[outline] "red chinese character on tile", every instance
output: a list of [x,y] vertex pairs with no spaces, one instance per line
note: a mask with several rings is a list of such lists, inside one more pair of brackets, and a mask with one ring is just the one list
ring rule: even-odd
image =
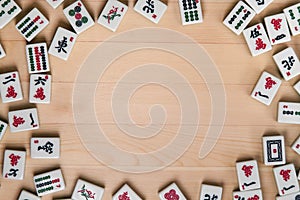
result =
[[25,120],[21,117],[13,116],[13,126],[17,127],[25,122]]
[[271,20],[271,24],[275,25],[274,26],[274,29],[277,30],[278,30],[282,27],[281,26],[282,19],[278,18],[279,19],[273,19]]
[[265,87],[265,89],[271,89],[274,84],[275,86],[277,84],[274,80],[273,81],[271,77],[268,77],[264,80],[266,80]]
[[282,177],[284,181],[288,181],[290,178],[290,174],[291,170],[282,170],[281,169],[280,174]]
[[118,200],[130,200],[130,197],[128,197],[128,192],[127,191],[122,194],[118,196]]
[[250,197],[246,200],[259,200],[259,196],[257,195],[252,196],[254,197]]
[[46,96],[45,97],[44,90],[41,86],[40,89],[39,87],[36,91],[36,94],[33,96],[38,99],[44,100]]
[[7,92],[6,97],[8,98],[13,97],[11,98],[16,98],[17,94],[15,91],[15,88],[13,86],[9,86],[7,89]]
[[256,50],[265,49],[266,47],[266,45],[261,38],[258,38],[256,41]]
[[172,189],[167,193],[165,193],[164,198],[167,200],[179,200],[179,196],[174,189]]
[[13,153],[9,155],[10,161],[11,159],[10,163],[12,166],[16,166],[18,163],[18,161],[21,157],[18,155],[14,155]]
[[248,177],[252,175],[252,171],[253,167],[252,165],[246,166],[248,165],[243,165],[242,170],[243,170],[246,177]]

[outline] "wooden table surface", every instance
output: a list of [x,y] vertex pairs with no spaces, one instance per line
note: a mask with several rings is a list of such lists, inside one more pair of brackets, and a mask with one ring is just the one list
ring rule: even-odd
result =
[[[17,69],[20,74],[24,100],[7,104],[0,104],[0,119],[7,121],[7,111],[37,106],[40,120],[40,130],[10,133],[9,128],[0,143],[0,161],[6,148],[17,149],[26,149],[27,155],[26,171],[24,180],[18,181],[5,180],[1,177],[0,200],[16,200],[22,188],[35,193],[33,175],[57,168],[62,169],[66,184],[66,190],[46,196],[41,199],[70,197],[77,179],[81,178],[105,187],[104,199],[111,199],[112,194],[124,183],[128,183],[145,199],[158,199],[158,191],[173,182],[177,183],[187,198],[192,200],[199,199],[201,183],[215,184],[223,187],[223,200],[232,199],[232,191],[239,189],[234,163],[240,160],[254,159],[258,161],[264,199],[271,200],[278,194],[271,166],[263,165],[262,136],[276,134],[285,135],[287,162],[295,164],[297,172],[300,166],[299,156],[290,147],[299,134],[299,125],[280,124],[276,122],[277,106],[279,100],[299,102],[300,98],[292,87],[299,77],[283,83],[271,105],[266,106],[251,98],[250,94],[261,73],[266,70],[278,77],[281,76],[271,56],[288,46],[292,46],[300,57],[300,47],[299,36],[293,37],[290,42],[274,46],[271,52],[252,58],[242,35],[237,36],[222,24],[224,18],[238,1],[234,0],[201,0],[204,18],[203,24],[182,26],[177,0],[164,1],[169,6],[159,24],[154,24],[133,10],[134,1],[127,2],[129,9],[118,30],[114,33],[98,24],[79,35],[71,55],[66,62],[50,55],[51,71],[53,76],[51,104],[47,105],[34,105],[28,103],[29,78],[25,53],[26,40],[16,31],[15,25],[24,15],[34,7],[38,7],[51,22],[31,43],[46,41],[49,47],[57,27],[61,26],[72,30],[63,13],[63,8],[74,1],[67,0],[55,10],[44,0],[16,0],[23,10],[16,18],[0,31],[0,41],[8,55],[0,61],[0,74]],[[199,159],[198,154],[206,132],[210,125],[211,103],[206,83],[202,77],[195,72],[189,63],[171,53],[157,50],[141,49],[122,56],[111,65],[99,80],[95,96],[95,112],[106,135],[114,145],[131,152],[149,152],[167,144],[176,134],[180,121],[180,107],[174,95],[164,87],[154,84],[147,85],[136,92],[130,100],[130,113],[135,125],[146,125],[150,123],[148,109],[154,104],[161,104],[165,107],[167,119],[165,125],[160,133],[152,138],[144,139],[131,138],[118,129],[112,115],[110,104],[113,88],[122,75],[139,65],[150,63],[159,63],[173,67],[186,77],[190,84],[196,91],[200,113],[199,130],[192,144],[177,161],[163,169],[152,172],[138,174],[121,172],[110,168],[96,159],[84,146],[76,130],[72,105],[74,84],[81,66],[97,46],[112,37],[129,30],[146,27],[165,28],[187,35],[203,47],[214,62],[222,78],[226,94],[226,118],[220,138],[211,153],[203,159]],[[31,159],[29,142],[32,136],[59,136],[61,140],[61,159],[48,160]],[[265,16],[282,12],[283,8],[295,4],[298,0],[275,1],[252,20],[250,25],[263,21]],[[83,0],[93,18],[96,20],[106,1]],[[120,41],[120,45],[129,45],[126,41]],[[120,82],[125,86],[130,83]]]

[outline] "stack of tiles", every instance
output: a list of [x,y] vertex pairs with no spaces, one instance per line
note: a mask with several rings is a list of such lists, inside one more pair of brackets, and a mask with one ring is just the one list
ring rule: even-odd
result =
[[14,0],[0,0],[0,29],[1,29],[5,26],[12,20],[22,11],[20,7],[16,4]]
[[6,103],[18,101],[23,99],[23,97],[20,80],[19,75],[20,74],[16,71],[7,73],[3,74],[0,74],[0,91],[3,104],[4,103]]
[[22,190],[19,196],[18,200],[41,200],[41,198],[35,195],[24,190]]
[[0,45],[0,59],[5,57],[6,55],[6,54],[1,44]]
[[286,163],[285,148],[285,144],[284,137],[282,136],[264,136],[263,139],[263,146],[264,160],[264,164],[267,165],[282,165]]
[[74,200],[83,200],[90,199],[101,200],[103,196],[104,192],[104,188],[101,187],[88,182],[80,179],[79,178],[73,191],[73,193],[71,199]]
[[90,15],[82,2],[83,1],[78,0],[64,9],[64,13],[69,22],[77,34],[79,34],[86,30],[94,25],[94,22],[91,16]]
[[35,108],[31,108],[33,109],[26,109],[14,111],[9,112],[8,115],[10,130],[12,132],[17,132],[31,130],[38,129],[39,127],[39,122],[38,118],[37,109]]
[[61,170],[59,169],[52,171],[41,174],[34,176],[34,182],[37,194],[39,195],[37,196],[43,196],[48,194],[57,192],[61,191],[65,189],[65,185]]
[[270,105],[278,90],[281,84],[281,80],[278,78],[267,72],[263,72],[256,85],[253,91],[252,92],[251,97],[266,105]]
[[113,196],[112,200],[128,199],[137,200],[142,200],[134,191],[134,190],[129,187],[130,186],[126,184],[122,186]]
[[295,169],[294,164],[288,164],[286,165],[274,168],[273,169],[274,175],[279,193],[280,196],[282,196],[290,194],[297,192],[299,192],[299,185]]
[[36,8],[34,8],[22,19],[16,25],[16,27],[20,34],[29,42],[43,30],[49,23],[49,22],[43,14]]
[[296,124],[300,124],[300,103],[286,102],[279,102],[278,107],[278,112],[277,121],[280,123]]
[[229,28],[229,29],[235,33],[235,34],[240,35],[242,32],[254,17],[256,15],[254,11],[248,5],[242,1],[239,1],[231,11],[228,15],[223,22],[223,24]]
[[26,153],[25,151],[9,150],[5,150],[4,156],[3,167],[3,178],[7,179],[22,180],[24,177],[25,171]]
[[186,200],[186,198],[183,194],[179,188],[176,184],[177,183],[173,183],[171,184],[161,191],[159,192],[159,196],[160,200],[173,199],[171,198],[175,199]]
[[182,25],[187,25],[201,23],[203,22],[203,18],[202,13],[201,4],[200,0],[178,0],[179,4],[180,13],[181,15]]
[[248,161],[238,162],[236,163],[236,167],[240,191],[237,191],[233,192],[233,199],[243,199],[241,198],[249,199],[247,198],[254,199],[262,199],[262,194],[260,182],[259,173],[257,162],[256,160],[250,160]]
[[108,0],[104,8],[99,16],[99,17],[97,22],[103,26],[114,32],[116,31],[124,17],[128,9],[128,6],[116,0]]
[[222,187],[209,185],[203,184],[202,185],[200,195],[200,200],[214,199],[215,200],[222,200],[222,189],[223,191]]
[[134,8],[134,10],[146,18],[153,22],[157,24],[160,20],[164,14],[167,8],[167,5],[158,0],[138,0],[135,5]]
[[56,159],[60,157],[60,139],[58,138],[52,138],[48,137],[40,138],[34,137],[32,138],[31,139],[31,146],[30,144],[31,152],[31,158],[36,158],[43,159],[41,158],[50,159]]

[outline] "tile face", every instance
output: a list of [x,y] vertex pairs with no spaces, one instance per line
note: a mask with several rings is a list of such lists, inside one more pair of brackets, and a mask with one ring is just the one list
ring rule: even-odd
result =
[[74,46],[75,42],[77,38],[77,34],[74,33],[66,29],[59,27],[58,27],[49,49],[49,54],[50,54],[64,60],[67,60]]
[[264,138],[263,136],[263,141],[264,159],[264,164],[267,165],[281,165],[286,163],[285,148],[284,136],[266,136]]
[[0,91],[3,104],[4,103],[8,103],[18,101],[23,99],[23,97],[20,80],[19,75],[20,74],[16,71],[7,73],[3,74],[0,74]]
[[48,56],[48,52],[46,43],[35,43],[37,44],[32,44],[26,45],[26,54],[28,66],[28,71],[30,74],[33,73],[37,73],[46,72],[50,71],[50,66]]
[[12,20],[22,11],[20,7],[14,2],[16,1],[10,0],[0,0],[0,29],[1,29],[5,26]]
[[256,56],[262,54],[271,50],[272,49],[272,45],[271,45],[264,27],[262,23],[258,23],[260,24],[257,24],[244,30],[243,33],[244,37],[246,41],[252,56]]
[[124,200],[128,199],[133,200],[143,200],[126,184],[124,185],[117,191],[118,192],[114,194],[112,200],[120,200],[124,199]]
[[300,95],[300,81],[299,81],[293,86],[295,90],[296,90],[299,95]]
[[185,196],[183,194],[179,188],[175,183],[173,183],[161,191],[159,192],[159,196],[160,200],[172,199],[173,198],[182,200],[186,200]]
[[51,75],[39,74],[32,74],[30,77],[30,83],[29,98],[29,102],[32,103],[50,103],[51,95]]
[[252,160],[248,161],[240,162],[236,163],[236,168],[238,177],[239,187],[241,191],[251,190],[258,189],[262,186],[260,186],[260,181],[258,168],[257,161],[255,160]]
[[37,196],[24,190],[22,190],[19,196],[18,200],[40,200],[42,199]]
[[288,164],[286,165],[274,168],[273,169],[274,174],[277,186],[279,193],[280,196],[294,193],[299,191],[299,185],[295,169],[294,164]]
[[0,142],[2,138],[6,131],[8,124],[7,123],[0,120]]
[[6,55],[6,54],[1,44],[0,45],[0,59],[5,57]]
[[123,19],[128,9],[128,7],[124,4],[116,0],[108,0],[98,19],[98,23],[114,32],[116,31]]
[[276,200],[296,200],[300,199],[300,192],[296,192],[298,193],[288,194],[290,195],[286,195],[279,197],[281,196],[276,197]]
[[48,3],[55,9],[65,0],[47,0]]
[[167,8],[167,5],[158,0],[138,0],[135,5],[134,8],[135,11],[144,16],[144,17],[157,24],[160,20],[164,14]]
[[240,35],[242,32],[254,17],[256,15],[254,11],[248,5],[242,1],[239,1],[227,16],[222,23],[226,26],[237,35]]
[[246,0],[247,3],[252,7],[254,11],[258,14],[263,10],[271,3],[272,3],[273,0]]
[[203,18],[202,13],[201,4],[200,0],[178,0],[181,17],[182,23],[182,25],[186,25],[202,23],[203,22]]
[[12,132],[17,132],[31,130],[38,129],[39,127],[39,122],[36,108],[31,108],[33,109],[26,109],[14,111],[9,112],[8,115],[10,130]]
[[287,19],[290,29],[291,32],[293,36],[300,34],[300,3],[299,3],[292,6],[288,7],[283,10]]
[[281,14],[278,14],[266,17],[264,19],[267,31],[270,41],[272,45],[278,44],[290,41],[291,39],[288,26],[287,21],[284,14],[283,13],[279,13]]
[[101,187],[88,182],[80,179],[78,179],[78,180],[72,194],[72,200],[83,200],[90,199],[101,200],[104,193],[104,188]]
[[61,170],[60,169],[56,169],[58,170],[55,170],[41,174],[34,176],[34,182],[37,194],[39,195],[37,196],[43,196],[48,194],[57,192],[61,191],[65,189],[65,185]]
[[31,158],[59,158],[60,156],[60,138],[46,137],[40,138],[35,137],[31,138]]
[[263,72],[258,81],[254,89],[251,94],[251,97],[266,105],[270,105],[275,96],[276,95],[281,84],[281,80],[271,74],[267,72]]
[[300,135],[294,143],[293,142],[292,148],[296,153],[300,155]]
[[244,200],[242,199],[248,200],[252,199],[263,200],[262,192],[259,188],[258,190],[254,190],[238,192],[233,192],[233,200]]
[[300,124],[300,103],[286,102],[279,102],[278,107],[278,112],[277,117],[278,117],[277,121],[280,123],[296,124]]
[[3,167],[3,178],[8,179],[22,180],[24,177],[25,166],[26,158],[26,153],[25,151],[9,150],[5,150],[4,156]]
[[273,58],[277,66],[285,80],[287,81],[295,77],[300,74],[300,63],[298,58],[292,47],[289,47],[274,55],[273,54]]
[[83,1],[78,0],[64,9],[64,11],[63,11],[66,17],[77,34],[79,34],[86,30],[95,24],[91,16],[90,15],[82,2]]
[[200,200],[206,200],[208,199],[213,200],[211,199],[217,200],[221,200],[222,198],[222,187],[209,185],[203,184],[202,183],[200,195]]
[[49,23],[49,22],[43,14],[36,8],[34,8],[22,19],[16,25],[16,27],[19,33],[29,42],[43,30]]

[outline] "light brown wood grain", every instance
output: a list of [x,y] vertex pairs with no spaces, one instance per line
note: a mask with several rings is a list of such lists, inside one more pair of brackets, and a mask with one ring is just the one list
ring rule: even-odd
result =
[[[300,47],[299,36],[293,37],[291,42],[274,46],[273,50],[257,57],[251,56],[243,36],[237,36],[221,23],[237,1],[233,0],[202,0],[204,23],[196,25],[182,26],[177,0],[163,1],[168,4],[168,9],[159,24],[154,24],[138,14],[133,9],[134,1],[124,2],[129,5],[129,9],[117,32],[113,33],[98,24],[79,35],[69,60],[63,61],[50,55],[51,72],[53,76],[51,105],[33,105],[28,103],[29,77],[25,55],[25,41],[15,28],[15,24],[34,7],[39,8],[51,22],[31,43],[45,41],[49,46],[58,26],[72,29],[61,10],[73,1],[67,0],[55,10],[44,0],[15,0],[24,10],[19,16],[0,31],[0,41],[7,54],[6,58],[0,60],[0,73],[15,70],[19,71],[25,100],[8,104],[0,103],[0,119],[7,120],[7,111],[35,106],[39,109],[40,130],[15,133],[7,131],[0,143],[0,160],[3,160],[3,153],[6,148],[27,149],[27,158],[25,179],[21,181],[11,181],[0,178],[0,200],[16,200],[22,188],[35,193],[33,175],[57,168],[62,168],[67,190],[41,198],[45,200],[56,198],[70,197],[77,179],[82,178],[105,187],[104,199],[111,199],[112,194],[125,182],[130,184],[142,198],[151,200],[158,199],[158,191],[174,181],[178,184],[188,199],[193,200],[199,199],[200,188],[202,183],[215,184],[223,187],[223,200],[232,199],[232,191],[239,189],[234,162],[253,158],[258,161],[264,199],[269,200],[275,199],[277,190],[273,176],[272,167],[264,166],[261,139],[263,135],[281,134],[285,136],[286,144],[287,162],[294,162],[297,170],[300,166],[299,156],[289,148],[299,134],[299,125],[280,124],[276,122],[277,102],[281,100],[300,102],[299,96],[292,87],[299,77],[288,82],[284,81],[271,106],[265,106],[251,98],[250,94],[261,73],[266,70],[279,78],[280,74],[272,58],[273,54],[291,45],[300,57]],[[91,155],[81,141],[74,123],[72,103],[73,91],[77,75],[84,62],[98,45],[112,37],[126,31],[146,27],[153,27],[170,29],[186,35],[203,47],[216,65],[222,79],[226,94],[226,117],[223,129],[219,139],[212,152],[202,160],[197,157],[209,126],[222,126],[222,124],[210,124],[212,105],[205,78],[198,74],[188,62],[180,57],[165,51],[144,49],[126,54],[113,62],[98,81],[95,96],[95,112],[103,130],[112,143],[125,150],[139,153],[154,151],[165,145],[176,136],[180,122],[180,108],[176,97],[167,89],[157,85],[148,85],[139,89],[129,101],[129,110],[134,123],[129,126],[145,126],[150,122],[149,109],[155,103],[161,104],[165,107],[167,115],[166,125],[158,135],[145,140],[129,137],[120,130],[112,115],[111,98],[115,85],[122,76],[134,67],[151,62],[167,65],[183,74],[196,92],[200,113],[200,124],[189,124],[198,127],[198,132],[192,144],[178,160],[169,166],[156,172],[137,174],[125,173],[111,169]],[[59,136],[61,140],[61,158],[56,160],[42,160],[29,158],[31,136]],[[265,16],[282,12],[282,9],[298,2],[297,0],[275,1],[253,19],[250,25],[263,21]],[[84,0],[84,3],[96,21],[106,1]],[[133,80],[128,82],[122,82],[120,86],[126,91],[131,84],[137,83]],[[131,45],[127,40],[119,41],[119,45]],[[182,41],[173,41],[172,44],[180,44]],[[184,87],[182,82],[175,82],[180,86]],[[89,145],[97,145],[92,140]]]

